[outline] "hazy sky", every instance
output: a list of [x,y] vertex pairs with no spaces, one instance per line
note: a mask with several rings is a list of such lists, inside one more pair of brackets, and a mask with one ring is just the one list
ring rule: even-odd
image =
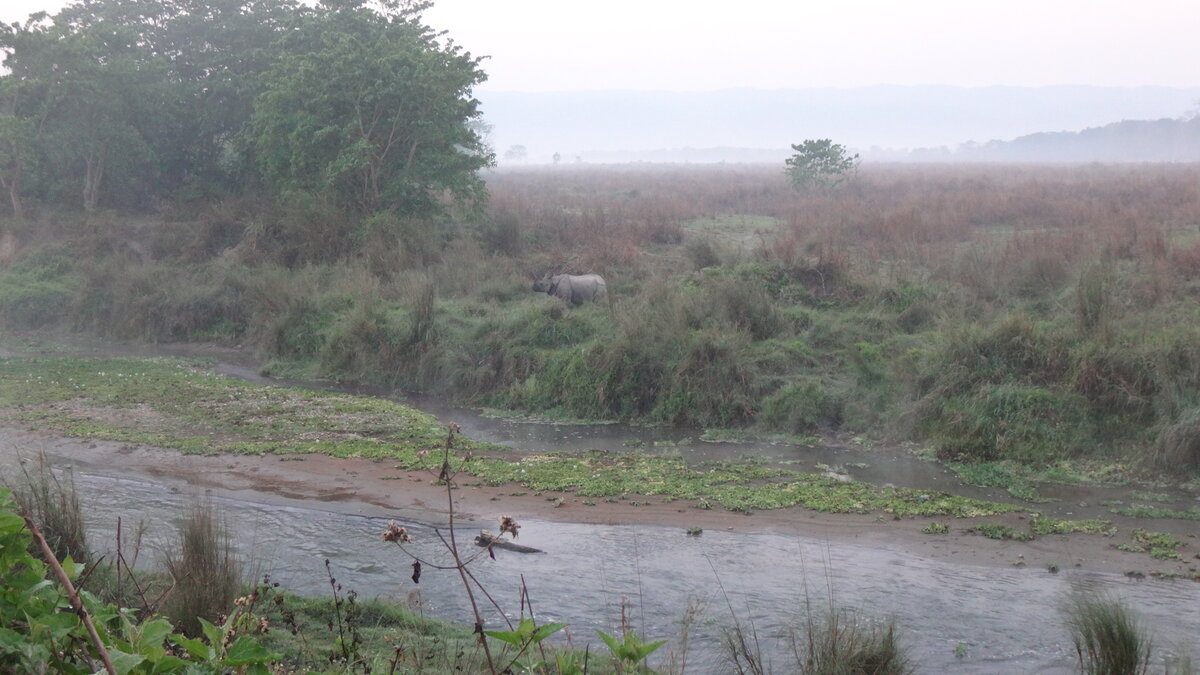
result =
[[[710,90],[737,87],[767,88],[852,87],[879,84],[923,84],[1032,86],[1058,84],[1200,86],[1200,2],[1193,0],[742,0],[716,2],[705,0],[439,0],[425,18],[476,55],[489,55],[484,67],[491,77],[484,90],[547,91],[617,89]],[[56,11],[62,0],[1,0],[0,21],[15,21],[38,9]]]

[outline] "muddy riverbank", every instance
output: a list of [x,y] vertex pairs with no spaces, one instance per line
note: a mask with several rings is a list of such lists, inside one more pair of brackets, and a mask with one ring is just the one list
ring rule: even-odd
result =
[[[698,509],[685,500],[665,502],[655,496],[596,501],[570,495],[534,493],[515,485],[490,486],[461,486],[452,491],[456,518],[473,527],[491,527],[499,515],[552,522],[603,525],[653,525],[684,532],[687,528],[746,533],[772,533],[873,546],[897,547],[932,559],[972,565],[1075,568],[1108,573],[1148,573],[1153,570],[1183,577],[1196,572],[1200,560],[1190,557],[1177,560],[1151,560],[1147,556],[1117,549],[1111,536],[1081,533],[1044,535],[1030,542],[991,540],[968,531],[976,520],[1005,523],[1016,529],[1027,529],[1029,514],[1021,512],[978,519],[898,518],[885,514],[827,514],[799,508],[776,509],[745,514],[716,509]],[[444,524],[450,509],[446,492],[433,474],[399,470],[384,460],[327,457],[322,455],[185,455],[174,451],[117,442],[61,438],[31,430],[0,428],[0,445],[20,449],[26,455],[44,451],[59,463],[69,463],[92,473],[116,476],[137,476],[183,488],[194,487],[215,495],[279,503],[316,502],[329,511],[356,515],[407,518],[430,525]],[[1190,521],[1133,519],[1111,516],[1116,532],[1139,528],[1170,530],[1194,541],[1200,526]],[[928,534],[921,531],[932,521],[950,525],[946,534]]]

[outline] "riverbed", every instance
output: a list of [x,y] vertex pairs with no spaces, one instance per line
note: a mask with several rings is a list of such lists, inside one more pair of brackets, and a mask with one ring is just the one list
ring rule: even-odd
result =
[[[894,521],[883,515],[827,515],[791,509],[746,515],[650,501],[589,504],[578,499],[518,493],[511,488],[461,487],[448,495],[429,475],[396,471],[385,463],[322,457],[187,456],[154,448],[57,438],[32,430],[0,429],[0,460],[6,477],[13,475],[15,458],[45,452],[56,466],[72,470],[85,505],[92,539],[98,550],[113,544],[118,517],[126,528],[143,521],[148,529],[143,561],[151,562],[173,536],[175,524],[196,500],[210,500],[229,520],[248,568],[296,592],[319,595],[330,592],[324,562],[328,558],[340,583],[363,594],[417,605],[430,614],[466,621],[470,613],[456,575],[429,571],[413,584],[409,558],[379,538],[389,519],[398,519],[414,531],[413,553],[425,558],[446,559],[434,527],[445,533],[452,498],[460,542],[495,524],[497,515],[516,515],[522,523],[520,543],[546,551],[532,556],[502,551],[474,563],[475,572],[507,613],[517,612],[522,578],[540,619],[568,622],[576,643],[598,643],[593,629],[616,631],[623,613],[644,638],[671,640],[658,659],[682,648],[680,621],[692,606],[702,607],[688,643],[688,673],[722,672],[727,659],[721,636],[735,623],[758,634],[763,652],[778,672],[792,671],[789,642],[794,628],[836,605],[879,620],[894,619],[921,672],[1074,672],[1074,650],[1060,609],[1073,591],[1101,592],[1124,600],[1155,635],[1156,661],[1200,635],[1200,583],[1132,577],[1125,570],[1150,567],[1148,557],[1118,551],[1101,535],[1046,536],[1032,542],[997,542],[966,533],[967,524],[952,523],[949,535],[922,535],[923,520]],[[493,419],[431,398],[408,401],[460,426],[468,435],[530,453],[554,449],[661,449],[701,458],[755,455],[802,468],[833,465],[856,479],[1003,499],[997,491],[963,486],[946,468],[897,453],[852,446],[812,448],[783,445],[706,444],[687,430],[545,424]],[[1126,488],[1056,488],[1060,501],[1037,508],[1068,517],[1092,517]],[[1139,526],[1196,537],[1196,522],[1114,520],[1118,530]],[[247,366],[227,362],[218,367],[231,375],[258,378]],[[1016,526],[1024,514],[1005,516]]]

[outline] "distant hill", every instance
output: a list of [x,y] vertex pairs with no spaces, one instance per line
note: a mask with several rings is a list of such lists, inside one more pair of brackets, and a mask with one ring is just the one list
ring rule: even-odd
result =
[[1045,132],[1026,135],[1007,142],[993,141],[983,145],[962,147],[954,153],[956,159],[971,161],[1058,162],[1193,162],[1200,161],[1200,115],[1189,120],[1163,119],[1148,121],[1128,120],[1075,132]]
[[[776,161],[787,155],[789,145],[804,139],[830,137],[865,154],[889,154],[914,148],[957,148],[965,142],[1020,138],[1049,130],[1076,131],[1105,125],[1115,120],[1142,120],[1180,117],[1200,102],[1200,88],[1055,86],[1031,88],[1015,87],[881,86],[868,87],[779,90],[738,89],[702,92],[649,92],[631,91],[535,93],[480,91],[485,121],[493,127],[491,141],[501,159],[508,148],[519,144],[527,148],[526,162],[547,163],[556,152],[564,163],[578,161]],[[930,158],[950,151],[929,152]]]

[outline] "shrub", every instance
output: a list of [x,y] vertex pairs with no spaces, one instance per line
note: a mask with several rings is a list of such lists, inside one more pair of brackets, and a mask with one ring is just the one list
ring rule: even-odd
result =
[[823,427],[837,427],[842,420],[843,402],[839,399],[830,395],[819,382],[809,380],[784,387],[764,399],[757,420],[758,424],[766,429],[796,434],[808,433]]
[[1086,401],[1079,395],[1038,387],[1025,387],[1013,385],[983,385],[971,394],[952,397],[943,401],[939,411],[926,426],[942,457],[978,460],[1008,459],[1035,464],[1041,464],[1078,453],[1092,441],[1093,428],[1087,413]]
[[1153,463],[1164,470],[1173,471],[1181,468],[1200,469],[1200,407],[1185,411],[1175,422],[1164,425],[1158,435],[1153,452]]
[[1080,332],[1085,335],[1103,334],[1108,330],[1112,316],[1112,289],[1113,283],[1111,267],[1100,261],[1088,267],[1081,273],[1076,290],[1076,309]]
[[691,334],[677,362],[667,369],[667,376],[663,378],[662,389],[651,414],[652,418],[681,425],[728,427],[744,426],[752,417],[757,397],[755,390],[757,379],[753,361],[749,354],[748,342],[743,336],[711,329]]
[[715,267],[721,264],[720,258],[712,242],[706,238],[692,238],[687,241],[684,250],[685,254],[695,270],[701,270],[706,268]]
[[8,327],[39,328],[55,324],[64,318],[63,308],[68,305],[81,286],[81,281],[70,259],[66,254],[53,249],[46,249],[19,261],[0,276],[0,317]]
[[711,308],[716,318],[748,333],[753,339],[760,340],[767,339],[779,333],[786,325],[776,306],[777,301],[760,279],[722,275],[711,281],[704,289],[708,299],[699,301],[700,306]]

